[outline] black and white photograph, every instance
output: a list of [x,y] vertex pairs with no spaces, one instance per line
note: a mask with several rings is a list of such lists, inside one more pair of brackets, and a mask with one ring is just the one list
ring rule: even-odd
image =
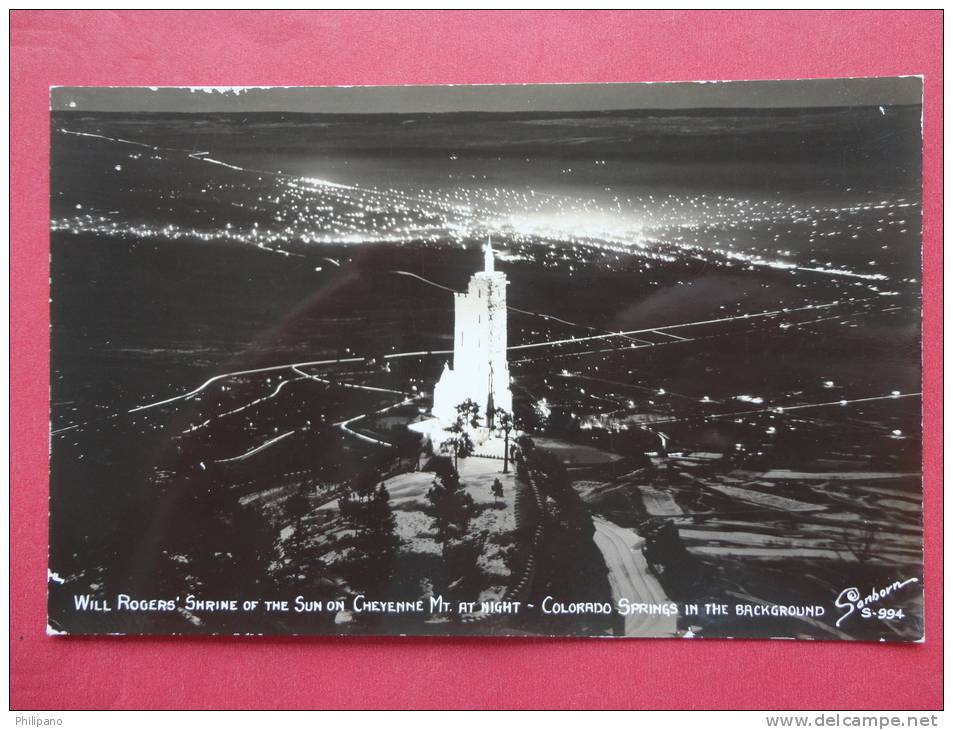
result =
[[387,635],[789,639],[919,643],[924,635],[921,443],[921,77],[812,80],[483,86],[301,87],[51,87],[49,634]]

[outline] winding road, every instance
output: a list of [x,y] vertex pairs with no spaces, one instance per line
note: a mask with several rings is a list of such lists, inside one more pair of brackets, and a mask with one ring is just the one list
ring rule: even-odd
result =
[[[593,539],[603,556],[609,571],[609,580],[613,598],[616,603],[623,598],[634,604],[672,604],[657,580],[651,573],[641,550],[644,540],[632,530],[621,527],[605,519],[594,517],[595,534]],[[632,637],[662,637],[675,635],[677,628],[677,616],[639,614],[625,615],[625,635]]]

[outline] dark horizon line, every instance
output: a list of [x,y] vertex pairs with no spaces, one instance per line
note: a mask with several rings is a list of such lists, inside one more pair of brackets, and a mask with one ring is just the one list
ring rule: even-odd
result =
[[613,109],[699,109],[790,108],[840,106],[855,107],[923,103],[923,78],[915,76],[761,80],[553,83],[450,85],[442,84],[365,86],[218,87],[50,86],[50,109],[120,110],[170,112],[272,112],[368,114],[515,112],[588,112]]
[[129,116],[143,115],[172,117],[181,116],[274,116],[355,118],[418,117],[459,117],[463,116],[496,117],[579,117],[665,114],[672,115],[694,115],[699,114],[729,116],[739,113],[757,113],[761,114],[811,112],[875,109],[882,106],[888,109],[922,109],[922,103],[882,104],[811,106],[694,107],[618,108],[591,110],[550,110],[530,111],[526,110],[500,111],[468,110],[404,112],[338,112],[279,110],[176,110],[119,110],[97,109],[50,109],[51,114],[81,115],[86,114],[109,114]]

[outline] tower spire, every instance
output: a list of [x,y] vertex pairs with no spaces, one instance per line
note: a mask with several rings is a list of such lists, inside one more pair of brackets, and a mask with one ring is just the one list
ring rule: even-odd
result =
[[484,249],[485,263],[485,272],[490,273],[494,272],[494,253],[492,247],[490,234],[488,236],[487,242]]

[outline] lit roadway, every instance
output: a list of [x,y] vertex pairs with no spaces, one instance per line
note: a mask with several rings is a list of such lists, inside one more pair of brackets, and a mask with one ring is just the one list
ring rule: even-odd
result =
[[[598,517],[593,517],[596,532],[593,540],[601,552],[609,572],[609,580],[613,599],[617,604],[623,598],[634,604],[660,605],[672,603],[657,580],[651,573],[641,550],[644,540],[634,532]],[[625,636],[656,637],[675,635],[677,627],[677,615],[652,614],[645,612],[625,615]]]
[[[247,370],[224,373],[213,376],[192,390],[175,396],[130,408],[130,414],[191,399],[203,393],[209,386],[230,378],[289,370],[300,379],[310,379],[328,385],[401,395],[401,400],[372,413],[381,413],[412,402],[422,396],[397,390],[350,383],[336,382],[301,369],[326,365],[356,364],[367,362],[366,357],[347,357],[289,363]],[[784,316],[798,311],[828,309],[850,304],[852,300],[845,300],[786,309],[774,310],[655,327],[515,345],[508,347],[509,352],[537,348],[546,348],[590,342],[594,343],[617,337],[628,338],[635,334],[652,333],[662,334],[669,330],[700,327],[740,320],[753,320]],[[350,436],[385,447],[391,444],[359,433],[349,427],[354,423],[373,414],[369,411],[333,424]],[[836,405],[918,395],[914,393],[894,394],[890,396],[877,396],[827,403],[788,405],[784,410]],[[216,415],[189,430],[205,427],[211,420],[238,412],[277,395],[285,383],[281,383],[270,395],[251,401],[243,406]],[[385,354],[385,359],[447,355],[451,350],[427,350]],[[690,339],[680,337],[659,343],[641,344],[630,343],[621,350],[679,344]],[[274,439],[240,456],[244,458],[260,452],[281,439]],[[718,414],[722,417],[779,410],[773,407],[752,411]],[[53,436],[87,425],[78,423],[51,431]],[[589,350],[571,354],[577,356],[593,353]],[[550,315],[524,312],[536,316],[546,317]],[[792,327],[807,323],[792,322]],[[121,414],[113,414],[109,419]]]

